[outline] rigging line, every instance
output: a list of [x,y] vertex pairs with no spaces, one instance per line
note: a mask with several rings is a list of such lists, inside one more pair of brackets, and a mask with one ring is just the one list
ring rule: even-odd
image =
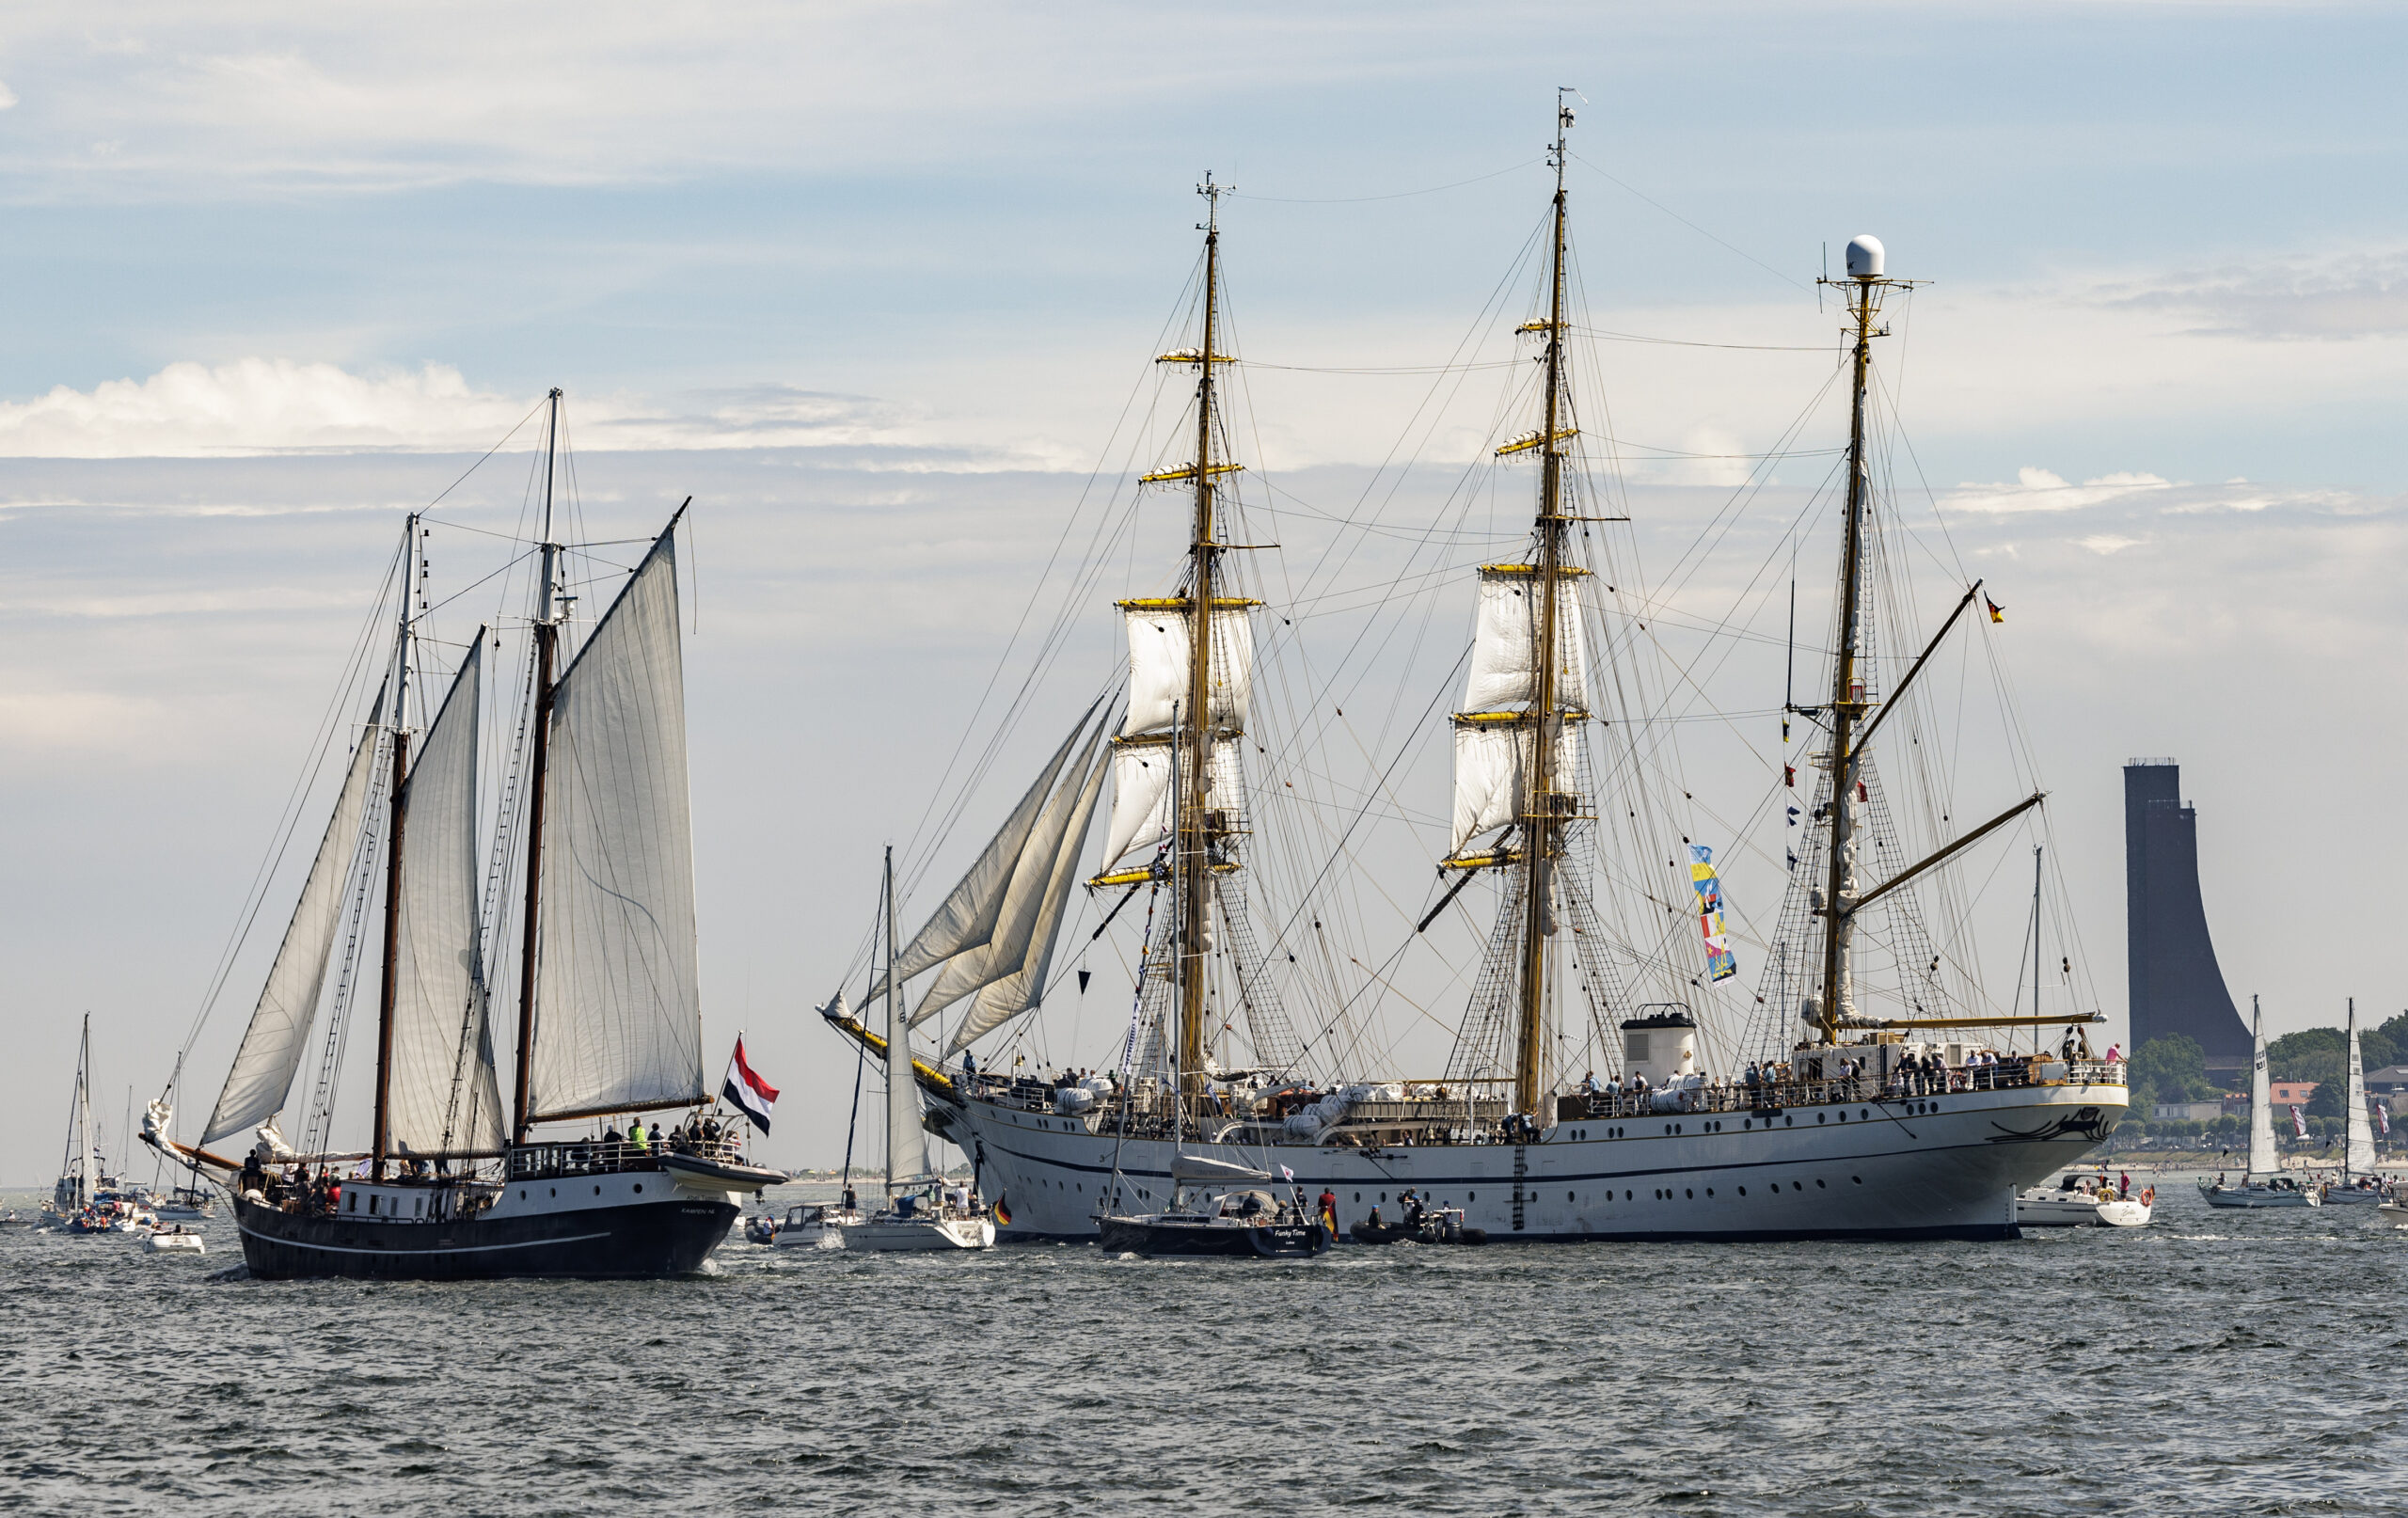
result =
[[1516,369],[1522,361],[1517,358],[1428,365],[1371,366],[1313,366],[1277,363],[1249,359],[1235,367],[1308,373],[1377,376],[1458,373],[1488,370]]
[[1588,338],[1651,345],[1665,345],[1732,351],[1822,353],[1845,353],[1845,347],[1833,345],[1782,345],[1716,342],[1694,340],[1677,340],[1566,324],[1571,330]]
[[1382,195],[1331,198],[1287,198],[1227,192],[1230,198],[1286,204],[1356,204],[1412,198],[1443,192],[1490,181],[1533,166],[1543,160],[1529,159],[1492,172],[1437,186]]
[[1574,150],[1570,156],[1609,182],[1694,231],[1798,289],[1812,293],[1811,287],[1682,216]]
[[536,550],[524,549],[503,565],[428,607],[420,615],[429,617],[492,580],[509,575]]
[[538,400],[531,410],[500,439],[440,493],[427,503],[426,509],[430,509],[447,497],[505,445],[546,405],[546,400]]

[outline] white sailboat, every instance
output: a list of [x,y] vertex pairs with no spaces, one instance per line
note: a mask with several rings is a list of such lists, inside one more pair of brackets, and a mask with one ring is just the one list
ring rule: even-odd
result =
[[93,1136],[89,1086],[89,1013],[85,1014],[66,1150],[53,1194],[41,1214],[46,1225],[66,1226],[76,1232],[102,1231],[87,1225],[87,1211],[95,1205],[102,1179]]
[[2384,1199],[2376,1167],[2372,1125],[2366,1094],[2360,1041],[2354,1017],[2354,997],[2348,1002],[2345,1103],[2345,1138],[2343,1166],[2339,1180],[2323,1188],[2323,1201],[2328,1205],[2377,1205]]
[[2253,995],[2253,1052],[2249,1163],[2247,1173],[2238,1184],[2228,1184],[2221,1176],[2215,1182],[2201,1181],[2200,1190],[2211,1207],[2247,1209],[2292,1208],[2320,1206],[2319,1193],[2280,1173],[2273,1131],[2268,1058],[2258,998]]
[[900,1014],[900,988],[895,970],[897,954],[894,911],[892,848],[886,856],[882,913],[887,969],[884,978],[886,1095],[886,1206],[870,1218],[840,1230],[845,1249],[878,1252],[986,1249],[995,1241],[995,1223],[930,1171],[908,1028]]

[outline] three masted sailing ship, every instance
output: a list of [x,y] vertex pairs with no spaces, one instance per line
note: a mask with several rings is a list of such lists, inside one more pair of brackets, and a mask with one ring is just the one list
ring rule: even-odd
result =
[[[1257,598],[1240,593],[1222,494],[1243,466],[1227,456],[1217,186],[1206,182],[1200,342],[1160,359],[1195,370],[1193,457],[1143,479],[1190,495],[1189,542],[1177,594],[1120,601],[1130,652],[1117,722],[1085,716],[892,970],[897,981],[932,976],[890,1041],[831,1001],[831,1024],[913,1081],[927,1123],[968,1154],[1009,1239],[1093,1237],[1108,1217],[1159,1210],[1185,1167],[1215,1163],[1339,1199],[1341,1227],[1407,1190],[1497,1240],[2012,1237],[2015,1194],[2103,1139],[2127,1106],[2120,1064],[2000,1053],[1974,1041],[1981,1031],[2096,1020],[2002,1013],[1944,986],[1914,903],[1914,883],[2038,801],[2037,796],[1908,865],[1884,806],[1871,746],[1925,659],[1879,697],[1869,580],[1878,562],[1865,402],[1888,277],[1877,241],[1851,243],[1846,280],[1852,406],[1829,700],[1786,708],[1816,733],[1813,803],[1751,1028],[1748,1071],[1704,1069],[1697,1009],[1678,997],[1696,971],[1611,927],[1594,885],[1601,874],[1659,914],[1696,886],[1716,929],[1712,876],[1682,857],[1665,896],[1633,885],[1653,861],[1597,857],[1622,834],[1600,823],[1586,734],[1616,671],[1593,669],[1585,521],[1574,480],[1576,425],[1568,364],[1566,140],[1571,115],[1559,103],[1545,294],[1523,332],[1543,345],[1534,427],[1495,451],[1538,465],[1536,514],[1521,558],[1481,567],[1465,709],[1450,719],[1454,763],[1450,883],[1421,928],[1477,878],[1494,881],[1498,907],[1444,1080],[1413,1082],[1339,1068],[1328,1051],[1345,1008],[1322,1008],[1300,1040],[1245,910],[1261,810],[1247,794]],[[1101,872],[1086,879],[1104,922],[1147,896],[1134,1016],[1107,1073],[1038,1079],[978,1065],[977,1041],[1039,1008],[1101,784],[1113,789]],[[1895,975],[1882,1016],[1860,1004],[1868,934]],[[1600,1034],[1585,1081],[1562,1067],[1565,1025],[1580,1015]],[[909,1049],[914,1033],[951,1009],[925,1059]],[[1728,974],[1727,951],[1709,937],[1713,979]]]
[[[380,691],[360,726],[332,811],[229,1074],[197,1144],[175,1142],[169,1095],[150,1104],[144,1137],[206,1169],[230,1191],[248,1268],[259,1277],[655,1276],[696,1271],[726,1234],[744,1197],[785,1178],[746,1162],[728,1142],[693,1138],[657,1146],[617,1135],[616,1121],[705,1101],[675,544],[681,507],[575,648],[553,513],[561,392],[550,392],[527,679],[487,868],[479,733],[489,628],[477,630],[420,735],[410,719],[425,677],[423,526],[410,516],[398,561],[398,621]],[[365,1153],[326,1150],[352,994],[372,972],[376,1000],[372,1137]],[[490,969],[515,925],[517,976],[512,1088],[503,1099],[489,1006]],[[296,1150],[278,1125],[314,1048],[319,1054],[303,1142]],[[543,1126],[608,1121],[608,1137],[540,1135]]]

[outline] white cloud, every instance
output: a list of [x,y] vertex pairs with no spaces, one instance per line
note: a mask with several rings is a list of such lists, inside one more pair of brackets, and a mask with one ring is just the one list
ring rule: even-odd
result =
[[2140,494],[2172,488],[2175,483],[2152,473],[2114,472],[2074,485],[2048,469],[2023,466],[2015,483],[1962,483],[1941,498],[1942,510],[1972,513],[2051,512],[2075,510]]
[[11,109],[19,103],[19,97],[8,85],[0,82],[0,110]]
[[[171,364],[146,378],[108,381],[83,391],[62,386],[28,402],[0,403],[0,456],[97,459],[390,451],[483,451],[527,422],[541,405],[541,396],[508,395],[474,387],[455,367],[438,364],[382,374],[359,374],[329,363],[253,357],[215,366],[187,361]],[[570,398],[567,412],[575,445],[587,450],[666,450],[918,446],[935,432],[919,411],[865,397],[759,386],[654,397],[615,394]],[[1059,466],[1040,449],[965,451],[956,447],[945,461],[950,467]],[[907,456],[887,460],[891,466],[911,466]]]

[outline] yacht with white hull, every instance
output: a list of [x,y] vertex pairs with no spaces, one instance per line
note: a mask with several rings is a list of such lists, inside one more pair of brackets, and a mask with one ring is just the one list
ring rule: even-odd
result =
[[[1572,117],[1560,102],[1545,288],[1526,324],[1536,427],[1496,447],[1497,460],[1538,466],[1537,514],[1514,561],[1481,565],[1464,710],[1453,715],[1452,839],[1410,943],[1476,880],[1493,883],[1496,911],[1443,1078],[1347,1084],[1328,1044],[1362,988],[1292,966],[1323,923],[1291,903],[1268,954],[1256,942],[1244,903],[1281,790],[1250,788],[1244,767],[1263,754],[1291,793],[1315,778],[1256,731],[1254,595],[1232,529],[1238,473],[1218,396],[1231,344],[1219,318],[1218,185],[1198,187],[1212,204],[1196,293],[1202,340],[1159,359],[1197,371],[1186,455],[1141,480],[1193,495],[1188,550],[1175,594],[1121,599],[1130,654],[1117,726],[1100,763],[1091,709],[872,995],[932,973],[915,1009],[880,1035],[831,1001],[823,1013],[838,1032],[915,1078],[927,1124],[967,1152],[1008,1240],[1094,1238],[1100,1217],[1158,1210],[1182,1158],[1254,1170],[1337,1195],[1339,1232],[1408,1188],[1497,1241],[2013,1237],[2017,1193],[2077,1160],[2114,1131],[2128,1108],[2124,1065],[2091,1060],[2071,1025],[2103,1020],[2091,1011],[2042,1017],[2036,939],[2032,1015],[1999,1005],[1937,951],[1915,905],[1918,882],[2042,801],[2036,793],[1941,844],[1907,850],[1887,809],[1868,742],[1980,593],[1975,581],[1911,666],[1883,660],[1872,632],[1875,576],[1904,555],[1880,552],[1865,418],[1872,349],[1890,279],[1877,240],[1851,242],[1845,280],[1854,387],[1828,702],[1782,707],[1819,736],[1788,772],[1816,771],[1766,974],[1735,1036],[1759,1057],[1711,1081],[1700,1064],[1693,1007],[1735,973],[1710,850],[1690,842],[1637,845],[1624,837],[1663,822],[1639,762],[1592,751],[1650,722],[1619,666],[1644,639],[1645,597],[1611,615],[1590,595],[1630,593],[1585,524],[1616,521],[1580,468],[1570,383],[1564,134]],[[1114,785],[1088,942],[1145,895],[1134,1010],[1106,1076],[1033,1080],[973,1065],[977,1040],[1021,1029],[1040,1005],[1096,790],[1107,768]],[[2065,1023],[2066,1057],[2015,1056],[1970,1038]],[[941,1015],[942,1048],[918,1060],[908,1041]],[[1280,998],[1320,994],[1301,1038]],[[1909,716],[1887,730],[1930,750],[1941,737]],[[1566,1049],[1579,1049],[1608,1079],[1574,1082]],[[1875,987],[1859,952],[1866,940],[1896,978]],[[1301,871],[1318,880],[1345,861],[1338,854]]]
[[2220,1175],[2212,1183],[2203,1178],[2199,1184],[2203,1198],[2210,1207],[2245,1210],[2291,1209],[2321,1206],[2320,1190],[2302,1184],[2298,1177],[2281,1171],[2273,1136],[2268,1054],[2258,999],[2253,995],[2252,1025],[2253,1042],[2249,1160],[2248,1171],[2238,1182],[2228,1182]]

